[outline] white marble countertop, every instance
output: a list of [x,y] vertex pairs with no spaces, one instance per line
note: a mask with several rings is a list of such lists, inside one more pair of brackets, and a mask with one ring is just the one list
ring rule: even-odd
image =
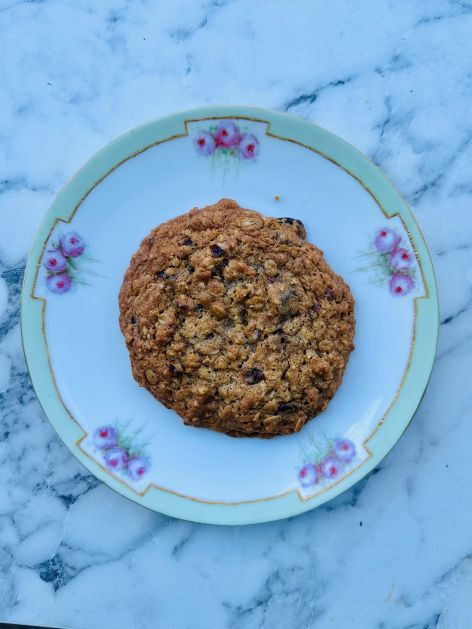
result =
[[[260,0],[224,1],[0,0],[0,568],[0,620],[89,628],[264,628],[459,629],[472,627],[472,485],[467,451],[471,443],[472,285],[472,1],[448,0],[397,2],[323,0],[279,3]],[[441,331],[437,359],[429,387],[414,421],[395,449],[369,477],[331,503],[293,520],[258,526],[225,528],[192,524],[151,513],[109,490],[86,472],[59,441],[35,399],[22,354],[18,322],[19,292],[25,257],[40,220],[61,186],[90,155],[122,132],[149,119],[199,104],[255,104],[301,115],[343,136],[379,164],[410,203],[429,242],[437,273],[441,299]]]

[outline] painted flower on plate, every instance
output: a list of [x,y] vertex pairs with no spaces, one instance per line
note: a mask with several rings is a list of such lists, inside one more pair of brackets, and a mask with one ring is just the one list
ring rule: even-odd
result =
[[300,470],[298,476],[300,484],[303,488],[307,488],[315,485],[318,481],[318,472],[315,465],[311,463],[306,463]]
[[345,463],[349,463],[354,457],[356,453],[355,447],[352,441],[346,438],[340,438],[335,441],[333,448],[337,458]]
[[393,251],[399,244],[401,240],[401,236],[393,230],[389,228],[381,228],[377,233],[374,242],[375,246],[377,250],[383,253],[388,253]]
[[56,294],[63,294],[69,291],[72,285],[72,281],[70,277],[65,273],[60,273],[49,275],[46,279],[46,285],[49,291]]
[[55,273],[59,273],[67,268],[67,262],[64,256],[60,250],[53,248],[46,250],[43,259],[43,266],[49,271]]
[[194,138],[194,144],[198,153],[204,156],[209,156],[213,154],[216,147],[216,143],[214,138],[212,134],[205,130],[201,130]]
[[372,248],[368,251],[360,252],[360,256],[371,262],[356,270],[361,271],[370,270],[370,283],[382,286],[388,285],[391,295],[402,296],[409,294],[415,286],[416,269],[414,251],[406,246],[399,246],[402,242],[402,235],[396,230],[385,227],[376,232]]
[[259,142],[255,134],[243,131],[233,120],[220,120],[217,124],[209,126],[206,130],[201,130],[193,136],[193,143],[196,150],[200,155],[207,157],[212,156],[212,166],[218,165],[222,166],[225,174],[234,166],[239,164],[242,160],[249,162],[253,160],[259,153]]
[[60,240],[60,245],[64,256],[75,258],[80,256],[84,252],[85,246],[82,238],[78,234],[74,232],[63,234]]
[[340,461],[336,457],[332,456],[328,456],[321,464],[321,470],[324,477],[329,480],[333,480],[337,478],[341,470],[342,465]]
[[57,240],[54,240],[51,247],[43,254],[42,264],[47,271],[47,275],[45,279],[46,288],[51,292],[60,295],[69,291],[71,287],[79,284],[88,285],[84,277],[86,274],[92,274],[99,278],[99,274],[95,273],[85,265],[98,261],[83,255],[82,261],[78,259],[84,254],[86,246],[82,237],[76,232],[68,232],[57,236]]
[[389,288],[391,293],[396,296],[402,296],[406,295],[412,291],[415,285],[414,280],[408,275],[398,273],[393,275],[389,283]]
[[217,126],[215,132],[216,145],[219,146],[229,148],[238,145],[241,138],[241,135],[238,126],[234,122],[230,121],[221,121]]
[[149,467],[149,463],[148,459],[142,456],[134,456],[128,460],[128,465],[127,469],[128,471],[128,475],[134,480],[139,480],[148,471]]
[[97,428],[94,434],[93,441],[95,446],[99,449],[111,448],[117,444],[117,433],[114,427],[109,425]]
[[259,143],[257,139],[253,134],[249,133],[244,133],[241,138],[239,144],[239,152],[242,158],[247,159],[253,159],[258,155],[259,151]]
[[336,481],[345,476],[349,469],[354,465],[357,455],[355,444],[349,439],[345,437],[330,438],[326,436],[319,438],[315,441],[311,435],[308,435],[313,448],[303,448],[304,458],[305,463],[298,471],[298,481],[303,489],[307,491],[311,488],[317,486],[326,488],[330,486]]
[[405,248],[398,248],[392,252],[389,257],[389,260],[391,268],[396,271],[407,270],[413,263],[413,254]]
[[127,465],[128,459],[128,455],[125,449],[119,446],[115,446],[106,451],[104,458],[106,464],[108,468],[114,471],[119,471]]

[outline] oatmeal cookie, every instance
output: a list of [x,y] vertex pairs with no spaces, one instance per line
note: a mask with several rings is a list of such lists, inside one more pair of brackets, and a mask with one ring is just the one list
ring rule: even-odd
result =
[[270,437],[299,431],[307,421],[324,410],[339,386],[353,345],[354,327],[354,302],[347,284],[327,264],[320,250],[307,241],[303,224],[297,219],[265,217],[256,212],[241,208],[235,201],[223,199],[214,205],[191,211],[157,227],[142,242],[125,275],[119,298],[121,328],[129,351],[134,378],[160,401],[177,412],[186,424],[213,429],[234,436]]

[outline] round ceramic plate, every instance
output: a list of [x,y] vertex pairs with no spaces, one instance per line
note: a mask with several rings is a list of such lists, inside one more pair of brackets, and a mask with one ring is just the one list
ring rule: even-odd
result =
[[[91,159],[61,192],[42,222],[27,265],[22,296],[22,329],[25,353],[35,390],[47,416],[68,448],[94,475],[125,496],[156,511],[194,521],[225,524],[252,523],[293,516],[326,502],[364,477],[393,447],[414,415],[429,378],[435,353],[438,327],[437,291],[428,249],[409,208],[375,165],[343,140],[308,122],[275,112],[244,107],[211,107],[173,115],[144,125],[115,140]],[[327,410],[298,433],[269,440],[234,438],[203,429],[185,426],[176,414],[159,403],[133,380],[127,350],[118,325],[118,294],[124,273],[141,240],[158,224],[198,206],[210,205],[223,197],[233,198],[241,205],[267,215],[302,219],[309,239],[321,248],[333,269],[347,280],[356,301],[356,349],[352,354],[341,386]]]

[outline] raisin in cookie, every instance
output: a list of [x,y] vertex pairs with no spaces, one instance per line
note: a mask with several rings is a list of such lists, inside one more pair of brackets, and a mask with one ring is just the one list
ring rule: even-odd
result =
[[242,208],[233,200],[223,199],[214,205],[191,211],[157,227],[142,243],[126,272],[120,294],[120,325],[128,347],[134,378],[159,400],[179,414],[186,424],[208,428],[236,436],[270,437],[299,431],[308,420],[324,410],[339,386],[353,345],[354,327],[354,301],[347,285],[327,264],[321,251],[307,241],[303,223],[291,218],[270,218]]

